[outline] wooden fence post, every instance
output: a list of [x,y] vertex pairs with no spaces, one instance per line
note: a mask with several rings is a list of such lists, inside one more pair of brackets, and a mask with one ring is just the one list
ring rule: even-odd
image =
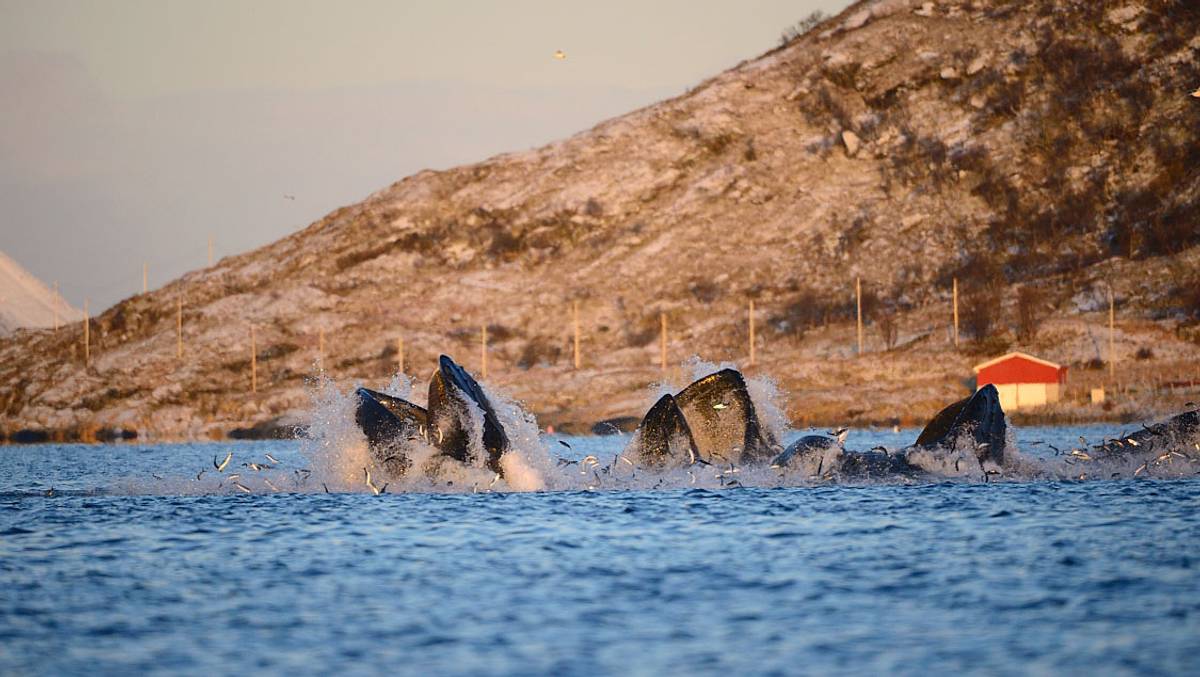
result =
[[665,373],[667,369],[667,317],[665,312],[660,312],[661,335],[660,346],[660,368]]
[[749,337],[749,362],[750,366],[756,365],[755,342],[755,302],[750,299],[748,313]]
[[1115,379],[1115,304],[1113,292],[1110,286],[1109,291],[1110,310],[1109,308],[1109,364],[1110,378]]
[[89,300],[85,298],[84,305],[84,327],[83,325],[85,368],[90,366],[90,323]]
[[257,361],[256,338],[255,328],[252,323],[250,328],[251,348],[251,378],[252,394],[257,394]]
[[574,361],[574,369],[579,370],[581,365],[580,350],[580,332],[579,309],[579,303],[577,300],[573,302],[573,321],[574,339],[573,343]]
[[488,340],[487,333],[487,326],[486,323],[481,326],[481,374],[483,378],[487,378],[488,374],[487,349],[487,344]]
[[182,300],[181,295],[177,297],[177,360],[181,360],[183,352],[182,331]]
[[960,339],[959,336],[959,322],[958,293],[958,282],[956,276],[953,280],[953,335],[955,348],[958,348]]
[[862,311],[861,288],[861,278],[856,276],[856,295],[857,317],[857,353],[861,356],[863,352],[863,326]]

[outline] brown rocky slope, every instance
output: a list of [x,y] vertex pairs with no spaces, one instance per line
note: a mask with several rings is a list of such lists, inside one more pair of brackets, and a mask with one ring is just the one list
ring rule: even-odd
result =
[[[523,402],[545,422],[583,427],[602,417],[641,414],[662,374],[658,368],[660,313],[668,316],[670,364],[692,356],[738,364],[777,379],[794,422],[919,420],[962,391],[972,363],[1010,347],[1084,368],[1107,356],[1107,293],[1111,285],[1117,305],[1121,396],[1108,412],[1068,404],[1048,413],[1066,416],[1145,416],[1190,397],[1181,380],[1197,377],[1200,156],[1200,100],[1187,95],[1200,84],[1200,8],[1187,1],[875,0],[860,3],[771,52],[702,83],[688,93],[535,150],[501,155],[471,166],[413,175],[284,239],[121,302],[91,321],[91,365],[84,368],[81,323],[59,331],[24,331],[0,341],[0,429],[90,435],[100,428],[131,428],[151,437],[207,437],[281,417],[301,418],[324,330],[326,371],[340,383],[384,384],[395,367],[395,339],[403,336],[406,366],[421,380],[442,351],[478,369],[480,326],[490,326],[490,382]],[[867,303],[866,355],[855,356],[854,278],[861,277]],[[951,283],[957,277],[963,294],[964,345],[956,350],[949,336]],[[581,308],[583,368],[571,365],[571,306]],[[747,366],[749,300],[756,301],[758,365]],[[250,393],[250,326],[255,326],[259,389]],[[176,305],[182,301],[184,356],[176,359]],[[1077,385],[1101,382],[1104,372],[1082,370]],[[666,378],[685,380],[684,368],[672,366]]]

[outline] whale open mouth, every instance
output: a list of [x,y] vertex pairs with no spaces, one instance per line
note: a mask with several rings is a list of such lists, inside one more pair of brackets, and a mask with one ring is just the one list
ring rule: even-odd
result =
[[509,441],[488,398],[476,380],[464,369],[444,354],[430,381],[428,407],[424,408],[402,399],[361,387],[356,390],[357,401],[356,420],[366,436],[374,458],[393,476],[402,476],[412,468],[412,458],[405,446],[419,440],[435,447],[444,456],[471,465],[481,464],[499,474],[503,474],[500,459],[509,448]]

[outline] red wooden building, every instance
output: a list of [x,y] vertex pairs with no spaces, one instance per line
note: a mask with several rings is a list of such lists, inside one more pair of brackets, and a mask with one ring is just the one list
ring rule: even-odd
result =
[[1007,411],[1039,406],[1060,400],[1068,369],[1063,366],[1019,352],[1013,352],[975,366],[977,388],[989,384],[995,385],[1000,395],[1001,406]]

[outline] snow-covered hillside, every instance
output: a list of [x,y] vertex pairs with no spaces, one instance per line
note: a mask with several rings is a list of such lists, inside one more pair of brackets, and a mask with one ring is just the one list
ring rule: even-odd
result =
[[54,292],[10,257],[0,251],[0,336],[19,328],[38,328],[55,326],[55,305],[57,301],[59,323],[65,323],[81,320],[82,313],[65,302],[61,297],[57,298]]

